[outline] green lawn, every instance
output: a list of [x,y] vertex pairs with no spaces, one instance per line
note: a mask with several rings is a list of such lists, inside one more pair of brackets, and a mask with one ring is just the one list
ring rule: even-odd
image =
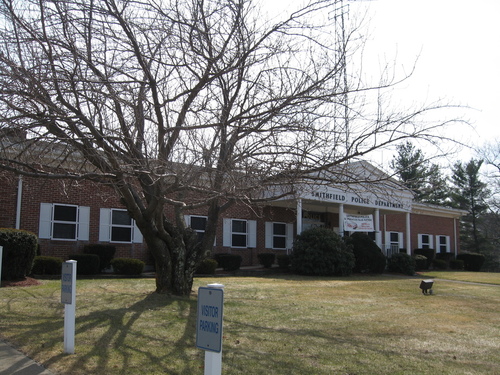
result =
[[[500,353],[500,286],[461,283],[435,278],[434,295],[424,296],[418,288],[421,278],[390,276],[374,276],[339,278],[315,278],[286,275],[263,277],[228,277],[195,279],[196,289],[209,283],[220,282],[225,285],[223,361],[223,374],[492,374],[499,373]],[[0,288],[0,335],[56,373],[75,374],[203,374],[204,352],[195,347],[196,295],[186,298],[171,298],[150,293],[154,286],[154,279],[112,279],[106,280],[78,280],[77,287],[76,355],[63,355],[63,306],[60,302],[60,281],[44,281],[42,286]]]

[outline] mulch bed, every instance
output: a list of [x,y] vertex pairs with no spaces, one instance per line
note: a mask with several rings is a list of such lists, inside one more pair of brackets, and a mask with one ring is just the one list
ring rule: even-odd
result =
[[27,277],[25,279],[21,280],[4,280],[1,282],[1,286],[4,287],[24,287],[40,285],[42,283],[41,282],[33,278]]

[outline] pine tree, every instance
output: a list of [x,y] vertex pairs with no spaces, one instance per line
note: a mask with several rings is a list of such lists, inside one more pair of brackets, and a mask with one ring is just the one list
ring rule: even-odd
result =
[[413,192],[416,201],[426,203],[440,205],[448,203],[449,189],[446,178],[441,175],[440,167],[436,164],[430,164],[421,150],[416,148],[410,141],[399,145],[397,148],[398,153],[391,162],[390,166],[405,186]]
[[462,249],[475,252],[480,252],[488,247],[487,241],[485,236],[480,230],[480,224],[482,219],[487,212],[488,206],[486,202],[490,195],[489,191],[486,184],[480,180],[480,169],[484,161],[472,159],[466,165],[461,162],[457,162],[453,167],[453,172],[452,179],[454,186],[452,190],[452,202],[455,207],[468,211],[468,214],[462,218],[461,227],[461,243]]

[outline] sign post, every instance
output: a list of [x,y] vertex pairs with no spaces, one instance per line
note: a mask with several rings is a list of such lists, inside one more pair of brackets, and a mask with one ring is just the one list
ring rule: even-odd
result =
[[75,323],[76,301],[76,273],[77,261],[73,260],[70,260],[63,263],[62,268],[61,297],[61,303],[65,303],[64,328],[64,353],[70,354],[74,354],[75,340]]
[[220,375],[222,370],[222,345],[223,315],[224,285],[220,284],[208,284],[207,287],[199,287],[198,292],[196,342],[196,346],[201,349],[205,350],[205,366],[204,375]]
[[3,250],[3,246],[0,246],[0,286],[1,288],[1,284],[2,268],[2,264]]

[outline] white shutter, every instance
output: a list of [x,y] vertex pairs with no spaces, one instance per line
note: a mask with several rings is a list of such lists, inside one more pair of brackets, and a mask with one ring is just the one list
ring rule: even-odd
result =
[[385,250],[386,250],[390,248],[390,232],[385,232]]
[[137,225],[134,219],[133,221],[132,238],[132,242],[135,243],[142,243],[143,241],[143,237],[142,233],[137,226]]
[[265,222],[265,247],[269,249],[271,249],[273,246],[273,222]]
[[287,249],[291,249],[293,246],[293,223],[289,223],[287,224],[286,225],[286,247]]
[[39,238],[49,239],[51,238],[52,222],[52,211],[53,205],[49,203],[41,203],[40,206],[39,229]]
[[451,252],[451,240],[450,236],[446,236],[446,242],[447,252]]
[[99,241],[102,242],[110,242],[111,236],[110,230],[111,228],[111,209],[105,208],[101,208],[100,211],[99,233]]
[[190,227],[190,221],[191,215],[184,215],[184,219],[187,227]]
[[247,223],[247,247],[251,248],[255,248],[257,243],[256,227],[256,223],[257,224],[255,220],[248,220]]
[[[399,249],[401,249],[405,247],[404,244],[404,236],[403,232],[399,232],[398,235],[398,240],[399,244],[398,242]],[[408,248],[407,251],[409,250]]]
[[418,234],[418,243],[417,248],[421,249],[423,244],[422,241],[423,234],[422,236],[422,234]]
[[223,221],[223,246],[228,247],[232,246],[231,245],[231,219],[227,218],[224,218]]
[[81,205],[78,209],[78,240],[87,241],[89,240],[89,236],[90,216],[90,207],[82,206]]
[[435,249],[434,246],[434,237],[431,235],[429,235],[429,248],[431,249]]

